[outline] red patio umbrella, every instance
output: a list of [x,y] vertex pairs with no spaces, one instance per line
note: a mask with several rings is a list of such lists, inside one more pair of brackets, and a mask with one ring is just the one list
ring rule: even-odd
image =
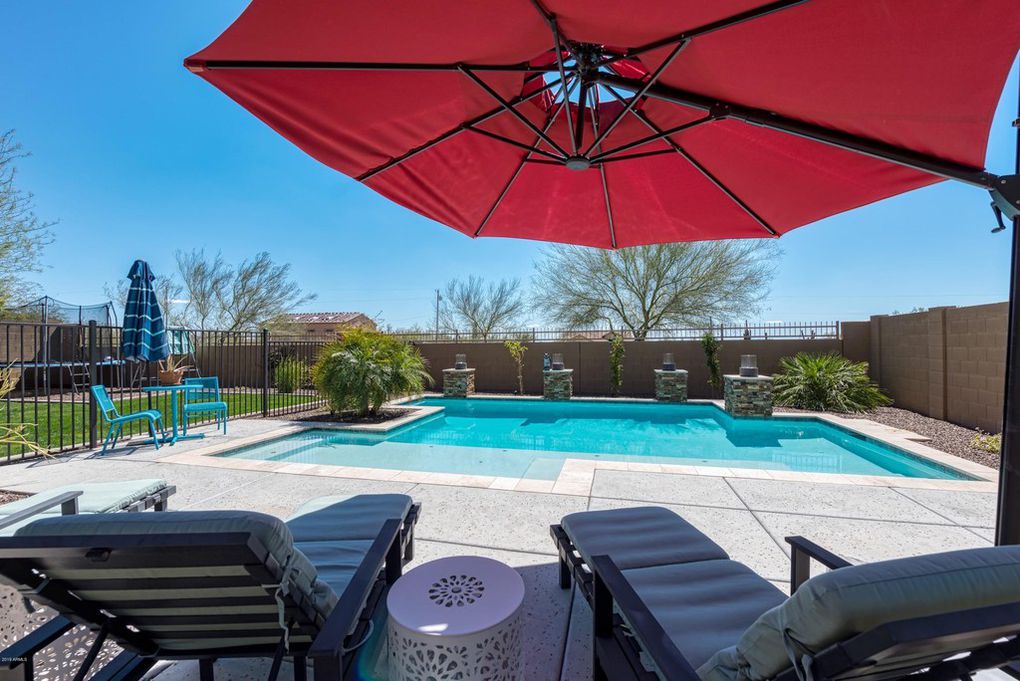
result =
[[254,0],[242,16],[208,47],[184,61],[186,65],[316,159],[364,183],[395,202],[471,236],[515,237],[612,248],[657,242],[775,236],[830,215],[949,178],[989,190],[999,221],[1014,220],[1004,429],[997,542],[1020,543],[1020,130],[1016,174],[1000,177],[982,169],[989,126],[1009,68],[1020,46],[1020,7],[1015,0],[630,0],[408,1]]
[[1020,12],[1014,0],[783,0],[777,2],[670,0],[545,0],[534,2],[257,0],[213,43],[184,63],[317,160],[358,180],[395,202],[471,236],[501,236],[609,247],[689,240],[777,236],[823,217],[951,177],[992,190],[998,179],[982,170],[991,117],[1020,42]]

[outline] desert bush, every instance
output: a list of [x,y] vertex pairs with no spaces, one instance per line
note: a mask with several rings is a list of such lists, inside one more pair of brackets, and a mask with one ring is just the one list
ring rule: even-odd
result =
[[353,411],[356,416],[375,415],[386,401],[403,396],[422,392],[432,381],[422,357],[414,347],[390,336],[378,332],[356,329],[345,332],[343,337],[324,346],[312,371],[313,382],[334,413]]
[[701,345],[706,357],[706,365],[708,370],[709,376],[708,382],[713,396],[717,396],[721,391],[723,384],[719,355],[720,347],[720,341],[710,332],[706,332],[701,339]]
[[999,455],[1001,447],[1001,434],[991,434],[979,432],[973,437],[970,447],[983,451]]
[[518,391],[519,396],[524,394],[523,370],[524,366],[524,357],[528,348],[519,340],[508,340],[504,342],[504,347],[506,348],[515,364],[517,373]]
[[625,355],[625,345],[622,337],[617,334],[610,339],[609,361],[610,367],[610,379],[612,394],[614,396],[618,396],[622,387],[623,379],[623,363]]
[[274,382],[279,393],[291,393],[300,388],[306,383],[308,375],[308,368],[305,363],[293,357],[285,357],[278,362],[274,369]]
[[829,411],[847,413],[859,413],[890,404],[891,400],[869,379],[867,362],[854,362],[836,353],[822,354],[799,353],[793,357],[787,357],[780,360],[780,371],[773,377],[774,400],[778,405],[817,411]]

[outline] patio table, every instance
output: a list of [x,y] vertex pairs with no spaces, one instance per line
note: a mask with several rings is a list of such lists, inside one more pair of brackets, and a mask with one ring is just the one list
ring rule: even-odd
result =
[[198,386],[180,384],[178,385],[160,385],[143,387],[142,391],[148,393],[155,393],[166,392],[170,393],[171,409],[171,423],[172,431],[171,435],[162,437],[160,442],[172,445],[183,439],[200,439],[205,437],[205,433],[195,433],[184,435],[180,434],[178,429],[179,409],[179,395],[184,394],[186,399],[186,392],[203,388]]
[[523,580],[516,570],[496,560],[471,556],[457,556],[431,561],[411,570],[394,584],[387,597],[388,621],[389,676],[392,681],[415,681],[430,678],[498,679],[510,681],[521,678],[521,653],[520,614],[525,592]]

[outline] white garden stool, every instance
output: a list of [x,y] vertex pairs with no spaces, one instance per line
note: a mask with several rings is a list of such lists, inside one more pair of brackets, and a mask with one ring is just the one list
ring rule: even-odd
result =
[[394,584],[387,597],[389,663],[390,681],[444,681],[458,679],[465,681],[517,681],[521,676],[520,612],[525,592],[523,580],[514,568],[488,558],[464,556],[439,559],[412,569]]

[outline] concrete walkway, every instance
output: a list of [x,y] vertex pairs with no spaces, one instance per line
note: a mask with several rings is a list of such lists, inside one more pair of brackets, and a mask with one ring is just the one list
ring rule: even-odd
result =
[[[184,442],[160,450],[123,448],[101,459],[85,455],[0,467],[0,488],[34,492],[73,482],[160,477],[177,486],[178,494],[170,499],[172,509],[251,509],[284,517],[306,500],[319,495],[388,492],[407,493],[424,506],[417,534],[416,563],[450,555],[484,555],[503,561],[521,571],[527,587],[525,653],[528,681],[590,680],[588,609],[583,600],[558,589],[555,557],[547,526],[574,511],[654,504],[674,509],[724,547],[733,556],[786,590],[789,567],[784,536],[802,534],[855,562],[859,562],[991,544],[996,496],[992,493],[815,483],[707,475],[696,475],[596,469],[589,495],[541,493],[395,481],[382,481],[198,466],[165,462],[162,458],[217,441],[240,439],[281,427],[281,422],[255,419],[232,422],[230,438],[211,434],[205,443]],[[217,679],[265,678],[264,662],[229,661],[217,664]],[[197,665],[183,663],[162,670],[161,681],[198,679]],[[280,678],[293,677],[289,666]]]

